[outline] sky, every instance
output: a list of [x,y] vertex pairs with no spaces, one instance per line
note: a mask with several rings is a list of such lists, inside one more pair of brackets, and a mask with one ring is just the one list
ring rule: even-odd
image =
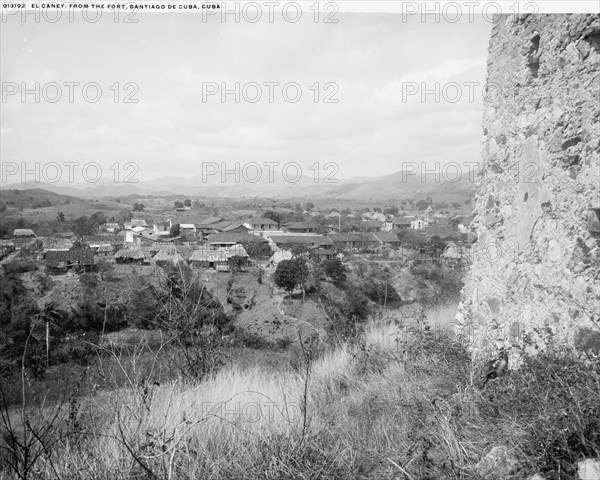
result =
[[[96,24],[83,21],[78,12],[72,20],[65,15],[56,23],[9,18],[2,24],[0,68],[3,88],[0,154],[3,163],[97,162],[108,176],[110,166],[136,162],[138,179],[144,180],[167,176],[188,177],[200,174],[202,163],[296,162],[304,168],[335,162],[339,179],[387,174],[400,170],[405,162],[428,165],[479,161],[487,48],[491,24],[479,16],[454,23],[402,19],[400,14],[337,13],[337,23],[315,22],[308,18],[292,24],[276,17],[275,21],[245,22],[203,21],[199,13],[164,12],[136,14],[137,24],[116,21],[108,11]],[[22,98],[23,86],[33,91],[39,81],[39,104],[32,93]],[[223,87],[234,91],[238,82],[240,95],[238,103],[233,93],[221,97]],[[71,87],[74,99],[70,102],[68,82],[79,82]],[[422,98],[423,89],[433,92]],[[91,102],[100,90],[99,101]],[[254,102],[259,89],[262,97]],[[264,82],[279,82],[271,87]]]

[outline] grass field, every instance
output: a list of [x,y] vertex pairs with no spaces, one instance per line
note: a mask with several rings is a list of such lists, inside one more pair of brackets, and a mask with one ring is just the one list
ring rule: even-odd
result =
[[[538,361],[531,360],[522,370],[501,378],[482,391],[477,384],[467,351],[457,341],[425,334],[404,339],[400,325],[380,320],[370,324],[358,342],[316,351],[308,347],[293,352],[297,362],[282,361],[267,368],[257,363],[227,367],[199,384],[177,381],[155,385],[134,369],[127,372],[125,387],[89,395],[84,401],[67,403],[60,409],[47,407],[42,414],[25,418],[38,437],[29,436],[29,454],[38,453],[30,467],[31,478],[115,479],[136,478],[193,479],[383,479],[522,479],[539,471],[548,479],[574,479],[576,460],[600,454],[600,439],[594,432],[599,425],[600,367],[598,360],[585,366],[566,353],[555,352]],[[511,461],[492,468],[482,460],[491,447],[500,445],[510,453]],[[15,462],[10,452],[21,451],[9,442],[3,458]],[[542,398],[546,400],[544,415],[540,416],[538,408]],[[0,478],[16,478],[6,468]],[[20,417],[14,412],[15,426]]]

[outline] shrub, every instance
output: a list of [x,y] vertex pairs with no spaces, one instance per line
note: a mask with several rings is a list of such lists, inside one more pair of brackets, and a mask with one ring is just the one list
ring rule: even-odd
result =
[[489,384],[483,395],[479,406],[483,414],[498,424],[504,423],[510,425],[517,422],[523,432],[518,444],[525,458],[544,476],[551,478],[575,478],[577,461],[590,457],[600,457],[600,357],[583,360],[579,353],[566,346],[551,345],[546,351],[535,355],[524,354],[522,366],[516,371]]
[[8,262],[3,265],[3,268],[6,275],[15,274],[19,274],[37,270],[38,266],[33,260],[17,260]]
[[335,258],[326,259],[323,263],[323,269],[324,273],[334,281],[340,283],[346,281],[346,269],[340,259],[333,257]]
[[231,334],[231,341],[234,346],[243,346],[248,348],[257,350],[268,349],[272,349],[276,347],[275,344],[267,340],[264,336],[251,332],[250,332],[242,327],[236,327]]

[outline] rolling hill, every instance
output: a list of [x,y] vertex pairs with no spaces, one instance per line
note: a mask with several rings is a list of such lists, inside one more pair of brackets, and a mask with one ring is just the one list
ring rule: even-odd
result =
[[4,187],[0,192],[0,202],[16,208],[31,208],[34,206],[47,206],[73,203],[81,203],[85,201],[84,199],[56,191],[52,191],[45,188],[25,188],[13,189],[9,187]]
[[340,179],[338,183],[320,183],[304,175],[293,183],[286,180],[280,172],[275,171],[272,180],[266,174],[257,182],[253,183],[240,178],[237,184],[232,176],[226,184],[217,176],[203,178],[199,175],[186,178],[170,176],[134,184],[110,183],[77,187],[72,185],[46,184],[41,189],[39,183],[32,182],[7,185],[2,190],[14,189],[47,192],[59,198],[116,198],[134,195],[145,196],[153,195],[158,196],[179,195],[193,197],[237,198],[253,197],[288,198],[292,197],[321,198],[378,202],[411,198],[417,199],[429,196],[437,201],[462,202],[472,197],[474,192],[474,185],[465,175],[456,182],[436,179],[431,175],[422,179],[420,175],[411,175],[401,171],[378,177],[359,177],[348,179]]

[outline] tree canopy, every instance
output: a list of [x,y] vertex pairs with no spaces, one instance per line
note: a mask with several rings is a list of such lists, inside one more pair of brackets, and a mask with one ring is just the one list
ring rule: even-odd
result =
[[291,294],[296,287],[296,286],[303,285],[309,274],[308,266],[305,259],[301,257],[298,257],[291,260],[284,260],[279,263],[274,274],[274,281],[277,286],[285,290]]

